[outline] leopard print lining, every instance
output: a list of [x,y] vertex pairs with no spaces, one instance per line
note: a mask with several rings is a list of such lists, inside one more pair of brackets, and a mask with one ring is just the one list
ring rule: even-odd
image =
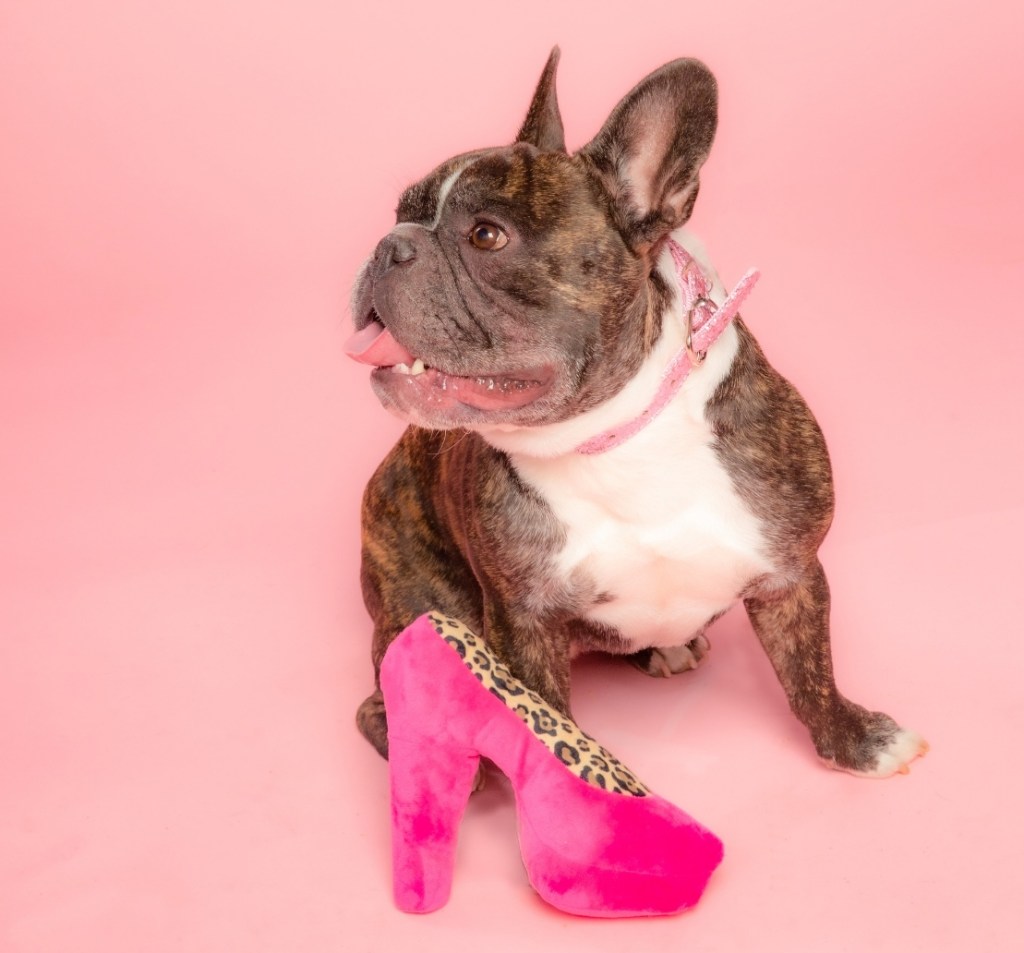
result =
[[436,631],[459,654],[467,668],[489,691],[516,713],[555,756],[572,772],[591,785],[616,793],[641,797],[649,794],[649,789],[643,784],[605,748],[579,729],[577,725],[535,693],[527,689],[494,655],[484,641],[456,620],[431,612],[429,617]]

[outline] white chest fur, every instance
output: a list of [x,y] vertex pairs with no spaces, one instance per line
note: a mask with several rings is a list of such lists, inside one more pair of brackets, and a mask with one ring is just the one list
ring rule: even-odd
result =
[[[681,394],[652,425],[615,450],[593,456],[570,454],[550,459],[512,457],[519,474],[541,494],[566,529],[566,543],[556,559],[556,573],[567,579],[582,574],[601,597],[586,613],[590,619],[615,627],[635,648],[682,645],[711,618],[731,606],[747,582],[769,570],[759,524],[736,493],[713,448],[697,387]],[[715,345],[736,352],[734,331]],[[698,373],[714,370],[706,365]]]
[[[566,529],[566,543],[555,559],[555,572],[564,579],[593,584],[595,599],[586,612],[589,619],[615,627],[634,649],[682,645],[711,618],[731,606],[748,581],[771,570],[758,522],[736,492],[713,447],[714,437],[704,415],[705,405],[730,368],[738,348],[738,333],[731,326],[713,346],[704,364],[693,371],[678,395],[653,423],[620,446],[605,453],[587,456],[573,451],[549,453],[562,435],[550,434],[544,445],[509,434],[492,442],[505,445],[520,476],[540,493]],[[642,372],[614,402],[644,406],[645,394],[654,392],[661,370],[682,343],[681,320],[670,314],[662,337]],[[572,420],[572,439],[576,440],[579,424]]]

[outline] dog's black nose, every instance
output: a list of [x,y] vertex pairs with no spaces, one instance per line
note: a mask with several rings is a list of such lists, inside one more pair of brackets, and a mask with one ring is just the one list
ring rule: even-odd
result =
[[395,236],[391,256],[391,260],[396,264],[400,264],[412,260],[416,255],[415,245],[407,238],[403,236]]
[[391,233],[378,244],[375,257],[379,271],[381,274],[396,265],[408,263],[416,258],[416,245],[407,235]]

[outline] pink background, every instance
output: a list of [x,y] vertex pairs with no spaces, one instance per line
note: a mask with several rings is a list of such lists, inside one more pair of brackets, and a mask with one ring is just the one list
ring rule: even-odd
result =
[[[3,953],[450,950],[1012,950],[1021,889],[1021,541],[1024,531],[1020,285],[1024,260],[1022,22],[1019,4],[787,2],[640,4],[443,2],[416,5],[184,0],[172,4],[6,0],[0,18],[0,944]],[[744,313],[776,365],[799,383],[829,435],[841,503],[823,554],[833,586],[837,668],[846,693],[924,732],[934,750],[909,776],[871,783],[820,768],[740,613],[731,613],[712,631],[713,653],[701,672],[663,683],[597,658],[576,666],[576,717],[652,785],[721,834],[728,856],[696,913],[663,921],[591,922],[556,914],[532,895],[518,859],[510,790],[499,781],[473,800],[465,820],[451,904],[428,918],[403,916],[391,905],[386,767],[354,731],[353,710],[370,688],[369,628],[357,587],[359,491],[400,428],[373,401],[364,370],[341,357],[350,280],[389,222],[398,190],[454,151],[507,141],[516,129],[551,43],[564,47],[560,92],[571,147],[585,143],[621,95],[647,71],[680,54],[705,58],[721,79],[721,125],[693,222],[728,282],[755,263],[765,275]]]

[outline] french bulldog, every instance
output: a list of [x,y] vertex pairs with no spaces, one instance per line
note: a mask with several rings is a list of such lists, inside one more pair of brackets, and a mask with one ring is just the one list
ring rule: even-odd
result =
[[[818,755],[831,766],[874,778],[901,772],[927,747],[919,735],[844,698],[834,681],[829,632],[830,591],[817,553],[833,518],[833,487],[827,447],[816,421],[797,391],[773,369],[740,317],[731,322],[703,355],[694,352],[673,242],[699,270],[709,289],[702,304],[720,306],[726,293],[699,242],[683,228],[691,214],[717,123],[717,84],[707,67],[694,59],[675,60],[647,76],[619,103],[595,138],[573,155],[567,153],[555,87],[557,46],[547,63],[514,144],[456,155],[406,190],[398,201],[396,226],[382,238],[357,279],[351,303],[356,331],[346,347],[351,356],[372,366],[371,386],[383,406],[410,424],[367,485],[362,510],[362,591],[375,627],[371,654],[376,673],[394,635],[423,613],[437,607],[481,634],[517,677],[559,710],[570,713],[570,661],[580,652],[619,653],[654,677],[695,668],[708,650],[707,627],[740,599],[797,717],[808,729]],[[359,707],[356,724],[378,751],[388,756],[387,718],[379,686]],[[670,363],[685,351],[692,365],[680,388],[652,412]],[[601,440],[635,419],[642,421],[623,442]]]

